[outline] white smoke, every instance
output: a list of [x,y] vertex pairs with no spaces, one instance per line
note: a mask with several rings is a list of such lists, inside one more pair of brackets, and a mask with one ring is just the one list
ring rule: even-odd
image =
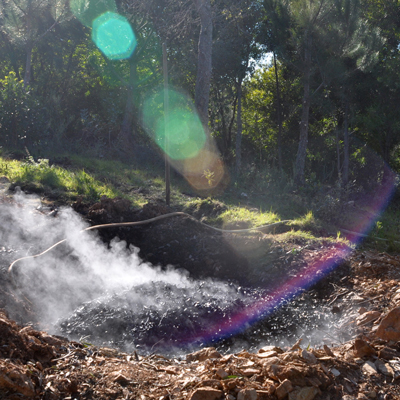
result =
[[[8,247],[18,250],[14,255],[14,259],[39,254],[63,239],[68,240],[41,256],[19,261],[13,266],[13,276],[20,290],[19,295],[24,296],[32,302],[42,328],[52,330],[56,321],[67,316],[84,302],[130,289],[136,286],[154,282],[162,282],[181,288],[193,288],[194,284],[185,271],[175,269],[171,266],[165,270],[142,261],[138,255],[139,249],[132,246],[128,247],[125,241],[114,238],[109,245],[103,242],[95,230],[82,231],[89,226],[72,208],[62,208],[55,219],[40,212],[41,205],[38,198],[20,192],[15,195],[16,205],[0,206],[1,225],[0,230],[0,243],[7,243]],[[222,298],[227,298],[232,289],[228,284],[214,282],[215,288],[213,295]],[[147,298],[146,302],[148,307],[151,299]],[[138,298],[138,307],[142,301]]]
[[[40,323],[39,327],[53,333],[57,333],[57,322],[70,317],[75,312],[84,312],[96,309],[96,302],[100,307],[108,302],[110,307],[117,305],[128,310],[138,310],[138,316],[143,308],[152,307],[161,315],[160,326],[164,315],[182,309],[183,318],[190,319],[191,308],[185,311],[185,302],[190,296],[192,307],[196,301],[203,302],[205,313],[210,312],[212,306],[207,310],[207,297],[222,310],[227,310],[238,299],[249,297],[245,304],[251,304],[251,296],[239,294],[237,288],[224,282],[208,281],[203,288],[201,283],[192,281],[184,271],[177,271],[171,266],[165,270],[142,261],[138,255],[138,249],[116,238],[108,245],[102,241],[96,230],[82,231],[89,226],[80,216],[68,207],[61,209],[56,218],[47,216],[49,210],[43,210],[39,198],[19,192],[15,196],[16,205],[0,204],[0,246],[15,250],[5,259],[0,259],[3,269],[16,259],[41,253],[57,242],[67,238],[65,242],[39,257],[26,259],[15,264],[15,280],[18,285],[17,295],[30,301]],[[168,285],[183,289],[171,297],[165,298],[162,288]],[[133,288],[147,285],[160,293],[137,291]],[[274,342],[282,344],[283,332],[268,338]],[[304,335],[300,326],[297,338]],[[157,282],[162,282],[166,285],[152,285]],[[84,305],[94,300],[95,304]],[[276,322],[285,324],[285,319]],[[309,322],[311,328],[312,322],[310,317]]]

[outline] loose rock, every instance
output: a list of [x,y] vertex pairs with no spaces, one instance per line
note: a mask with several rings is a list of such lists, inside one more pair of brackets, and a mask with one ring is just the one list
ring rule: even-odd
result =
[[400,307],[396,307],[389,312],[382,320],[376,332],[377,336],[384,340],[400,341]]
[[241,390],[240,390],[237,396],[237,400],[257,400],[258,394],[257,396],[257,391],[254,389],[243,389]]
[[289,400],[313,400],[317,395],[321,393],[321,392],[318,388],[312,387],[305,387],[300,389],[292,391],[289,395]]
[[286,379],[277,387],[275,393],[279,400],[281,400],[285,398],[293,389],[293,385],[292,385],[291,381],[290,381]]
[[209,387],[203,387],[195,390],[190,397],[189,400],[216,400],[221,398],[223,394],[223,392],[219,390]]

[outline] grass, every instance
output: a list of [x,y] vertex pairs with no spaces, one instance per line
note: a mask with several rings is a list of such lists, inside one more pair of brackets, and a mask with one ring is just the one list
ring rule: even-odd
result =
[[399,225],[400,217],[400,210],[394,203],[384,211],[374,223],[369,233],[368,232],[369,237],[364,240],[362,246],[365,247],[373,247],[380,251],[383,251],[400,253],[400,229]]
[[215,219],[215,223],[225,227],[228,229],[237,227],[242,228],[257,227],[274,223],[280,221],[280,217],[276,213],[272,212],[262,212],[251,210],[247,208],[238,206],[231,207],[222,213]]
[[[149,166],[145,168],[113,160],[103,160],[72,155],[55,155],[52,160],[28,157],[24,160],[14,160],[0,155],[0,176],[6,176],[15,186],[20,185],[23,190],[38,193],[57,202],[67,204],[79,197],[88,202],[97,202],[102,195],[112,198],[118,196],[128,199],[136,209],[150,201],[165,201],[165,187],[162,169],[158,170]],[[286,219],[291,219],[289,226],[292,230],[281,235],[283,241],[314,240],[324,231],[332,234],[332,240],[341,241],[340,235],[335,236],[338,229],[328,221],[320,221],[313,212],[305,208],[311,201],[296,194],[290,194],[286,189],[281,195],[273,183],[268,183],[269,196],[259,192],[264,183],[253,182],[256,192],[250,191],[249,182],[245,182],[247,196],[243,197],[243,188],[237,184],[233,184],[222,194],[207,198],[198,197],[182,177],[173,174],[171,190],[171,205],[173,209],[187,212],[209,224],[228,229],[239,229],[263,226]],[[370,234],[370,238],[363,242],[382,250],[400,251],[400,231],[397,224],[400,219],[400,210],[393,206],[388,208],[379,218]],[[381,237],[387,241],[374,240]]]
[[278,242],[292,243],[299,244],[319,244],[332,243],[343,244],[350,247],[353,247],[352,243],[348,240],[346,238],[337,236],[335,237],[321,237],[312,233],[308,231],[298,230],[293,230],[293,229],[280,235],[277,239]]
[[34,160],[31,156],[26,161],[6,160],[0,157],[0,174],[4,175],[12,182],[16,185],[29,188],[28,190],[40,193],[56,193],[64,200],[71,199],[75,199],[80,196],[89,201],[97,200],[103,195],[110,197],[115,197],[122,194],[114,187],[97,179],[83,169],[70,170],[54,165],[49,165],[49,160],[45,159]]
[[313,232],[318,232],[321,228],[321,222],[316,219],[312,211],[308,211],[305,215],[298,218],[292,220],[289,224],[291,226],[299,230]]

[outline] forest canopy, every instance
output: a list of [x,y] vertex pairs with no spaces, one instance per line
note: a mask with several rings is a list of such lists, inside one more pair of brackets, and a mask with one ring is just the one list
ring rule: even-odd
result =
[[[166,79],[179,95],[179,108],[171,111],[172,118],[159,124],[170,123],[175,134],[173,156],[178,159],[182,154],[204,158],[206,154],[218,154],[213,162],[240,174],[247,168],[261,168],[291,179],[298,187],[312,182],[349,184],[354,181],[366,187],[373,181],[385,179],[386,165],[399,172],[400,114],[399,54],[400,20],[398,1],[346,0],[241,0],[235,1],[217,0],[0,0],[0,146],[19,155],[27,150],[33,154],[76,152],[94,156],[133,160],[147,147],[156,155],[166,148],[149,131],[149,110],[162,117],[166,100],[160,94]],[[199,164],[212,175],[206,164]],[[163,59],[163,44],[168,66]],[[200,124],[205,133],[197,133]],[[202,151],[198,146],[207,146],[207,151]]]

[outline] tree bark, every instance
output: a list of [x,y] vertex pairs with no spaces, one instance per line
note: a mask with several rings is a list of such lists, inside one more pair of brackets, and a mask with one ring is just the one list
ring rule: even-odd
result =
[[277,140],[278,162],[278,166],[280,171],[282,171],[282,147],[281,143],[282,137],[282,131],[281,110],[281,102],[280,89],[278,72],[277,67],[276,56],[275,52],[273,52],[273,56],[275,72],[276,85],[277,97],[277,112],[278,134]]
[[199,114],[202,123],[204,127],[207,127],[209,119],[208,114],[209,97],[212,66],[212,16],[210,0],[194,0],[195,5],[200,17],[201,27],[198,45],[198,56],[197,71],[195,91],[195,106]]
[[31,77],[32,59],[33,44],[32,31],[32,17],[33,19],[32,0],[28,1],[28,6],[26,12],[26,27],[27,31],[26,48],[26,60],[25,64],[24,83],[24,87],[25,89],[29,86]]
[[295,167],[294,182],[297,187],[305,184],[305,164],[307,151],[308,139],[309,118],[310,100],[310,88],[311,66],[311,57],[312,39],[310,35],[306,38],[305,51],[303,79],[303,89],[302,110],[300,126],[300,134],[298,150],[295,163]]
[[339,131],[338,127],[336,127],[336,145],[337,161],[337,165],[338,179],[341,184],[342,181],[342,174],[341,167],[340,150]]
[[347,185],[347,184],[349,180],[349,140],[348,121],[349,115],[348,117],[349,109],[349,101],[346,95],[345,96],[345,100],[344,119],[343,138],[344,140],[343,145],[344,143],[343,168],[342,181],[343,185]]
[[238,84],[237,116],[237,122],[236,145],[236,175],[239,176],[241,168],[241,163],[242,159],[241,154],[242,130],[242,80],[240,77]]
[[135,89],[137,82],[137,67],[135,62],[130,62],[130,70],[129,83],[127,87],[127,100],[126,102],[123,120],[119,134],[120,145],[122,150],[127,151],[131,150],[133,146],[132,133],[132,127],[134,119],[135,113],[135,103],[134,99],[135,93]]

